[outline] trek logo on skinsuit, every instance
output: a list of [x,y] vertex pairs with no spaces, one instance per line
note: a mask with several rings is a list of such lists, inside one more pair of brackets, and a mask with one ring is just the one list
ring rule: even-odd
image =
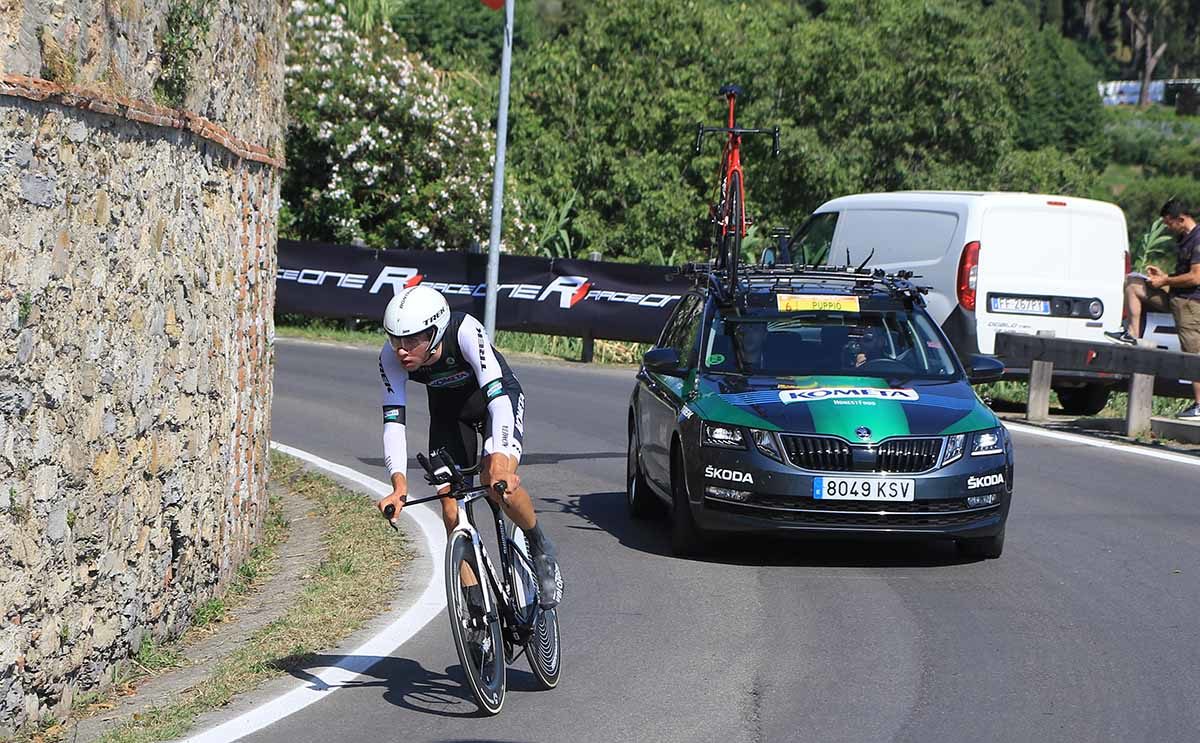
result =
[[753,484],[754,482],[751,474],[729,469],[719,469],[709,464],[705,469],[704,476],[706,477],[735,482]]
[[472,372],[464,370],[459,372],[451,373],[431,379],[427,384],[430,387],[439,387],[456,386],[468,380]]
[[987,475],[980,477],[972,476],[967,478],[967,489],[970,490],[1005,484],[1003,473],[994,473],[996,474]]
[[393,393],[394,391],[383,364],[382,356],[379,361],[379,370],[382,381],[388,393]]
[[516,413],[515,416],[515,424],[518,434],[523,435],[523,423],[524,401],[524,396],[522,392],[518,396]]
[[903,402],[915,401],[919,399],[918,391],[907,388],[856,388],[824,387],[807,390],[784,390],[779,393],[779,398],[782,403],[787,404],[798,402],[816,402],[826,400],[851,399],[874,399],[893,400]]
[[477,327],[476,332],[477,336],[478,350],[481,371],[487,368],[486,363],[485,345],[483,327]]

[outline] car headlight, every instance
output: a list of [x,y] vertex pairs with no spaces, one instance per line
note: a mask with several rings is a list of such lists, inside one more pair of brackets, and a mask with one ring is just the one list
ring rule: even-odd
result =
[[942,464],[944,466],[956,461],[962,457],[966,439],[966,434],[955,434],[947,437],[946,448]]
[[737,427],[723,424],[704,422],[702,428],[702,444],[706,446],[733,449],[746,449],[745,438],[741,429]]
[[750,432],[755,445],[760,452],[780,463],[785,462],[778,444],[778,440],[773,432],[756,429],[751,429]]
[[978,432],[973,435],[971,451],[971,456],[978,456],[1000,454],[1004,452],[1004,444],[1000,428],[996,428]]

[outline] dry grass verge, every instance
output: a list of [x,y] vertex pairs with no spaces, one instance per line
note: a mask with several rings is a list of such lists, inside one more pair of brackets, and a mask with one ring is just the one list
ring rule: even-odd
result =
[[[384,525],[370,499],[344,488],[327,477],[304,470],[300,461],[273,451],[271,480],[308,499],[328,525],[322,540],[327,554],[304,578],[303,590],[284,616],[262,628],[215,666],[208,678],[178,695],[169,706],[153,708],[103,736],[103,743],[140,743],[184,736],[200,714],[222,707],[239,694],[251,690],[264,681],[282,675],[319,652],[336,646],[341,640],[383,611],[394,596],[398,573],[411,556],[407,543]],[[74,717],[85,717],[111,708],[113,696],[134,692],[138,682],[178,665],[179,650],[199,634],[219,631],[226,612],[247,597],[269,575],[286,528],[275,505],[263,540],[239,572],[239,579],[225,597],[199,606],[196,625],[177,641],[161,646],[147,645],[129,665],[130,669],[107,696],[80,700]],[[15,740],[31,743],[55,743],[69,739],[70,722],[26,731]]]

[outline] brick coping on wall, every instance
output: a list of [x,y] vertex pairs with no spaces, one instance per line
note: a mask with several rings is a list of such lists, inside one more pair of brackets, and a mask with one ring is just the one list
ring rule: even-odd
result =
[[283,159],[274,157],[262,146],[245,142],[232,134],[226,129],[199,115],[186,111],[168,108],[149,102],[130,99],[79,86],[66,87],[48,80],[6,73],[0,81],[0,94],[42,102],[50,100],[61,105],[123,118],[155,126],[185,130],[221,146],[240,158],[266,164],[278,169],[286,167]]

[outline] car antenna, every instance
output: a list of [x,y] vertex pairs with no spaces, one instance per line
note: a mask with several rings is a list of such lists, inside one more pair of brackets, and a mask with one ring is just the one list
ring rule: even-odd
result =
[[873,247],[870,253],[863,263],[859,265],[856,271],[862,271],[865,266],[869,263],[874,254],[875,250]]
[[851,264],[851,260],[849,247],[847,245],[846,250],[846,265],[848,268]]

